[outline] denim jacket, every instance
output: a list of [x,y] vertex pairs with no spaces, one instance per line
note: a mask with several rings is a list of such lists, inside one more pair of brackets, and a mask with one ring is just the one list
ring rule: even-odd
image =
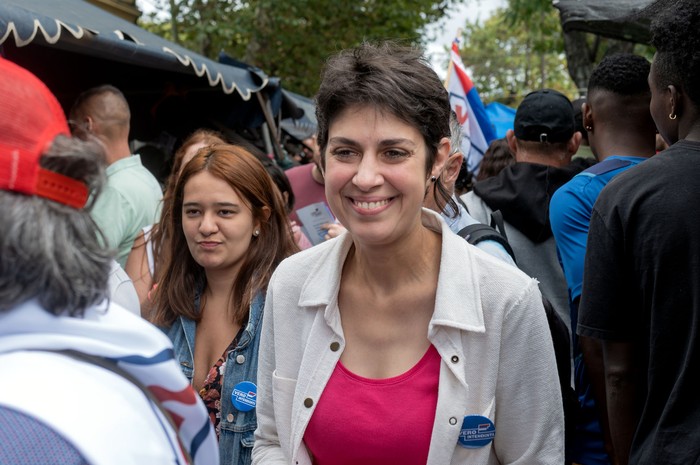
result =
[[[248,322],[235,349],[227,353],[221,396],[219,449],[221,465],[249,465],[251,461],[251,453],[254,441],[253,434],[257,424],[256,409],[245,412],[238,411],[232,404],[231,395],[235,385],[245,380],[256,383],[261,325],[265,298],[264,293],[258,293],[252,300]],[[163,329],[173,343],[175,355],[185,376],[192,382],[196,323],[186,317],[179,317],[170,328]],[[199,308],[199,295],[194,304]]]

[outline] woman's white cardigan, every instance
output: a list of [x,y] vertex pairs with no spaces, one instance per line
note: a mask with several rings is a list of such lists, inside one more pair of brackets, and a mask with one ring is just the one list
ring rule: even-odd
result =
[[[428,328],[428,337],[442,357],[437,405],[428,458],[428,464],[563,464],[564,460],[564,422],[561,396],[553,346],[537,282],[516,269],[480,251],[452,232],[437,214],[424,209],[422,219],[424,226],[442,233],[442,250],[434,314]],[[345,345],[337,302],[342,266],[352,243],[351,234],[347,234],[294,255],[280,264],[269,284],[259,356],[257,417],[253,464],[276,464],[311,465],[311,459],[303,441],[305,428]],[[487,416],[495,425],[496,434],[491,444],[477,449],[463,448],[458,441],[464,415]]]

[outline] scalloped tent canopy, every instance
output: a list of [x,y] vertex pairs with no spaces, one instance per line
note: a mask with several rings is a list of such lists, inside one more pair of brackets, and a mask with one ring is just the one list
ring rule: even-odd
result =
[[238,93],[243,100],[249,100],[252,94],[261,90],[267,83],[267,77],[263,72],[256,73],[246,70],[221,64],[164,39],[82,0],[3,0],[0,4],[0,43],[5,43],[11,36],[18,47],[22,47],[41,39],[47,44],[65,50],[88,54],[95,53],[102,58],[152,68],[193,74],[205,80],[212,87],[219,86],[225,94]]
[[56,95],[66,111],[80,92],[92,86],[109,83],[123,91],[132,109],[132,139],[151,140],[164,130],[178,137],[187,134],[197,127],[208,126],[214,121],[239,132],[258,127],[263,121],[261,105],[255,94],[266,95],[280,90],[268,88],[270,78],[260,70],[242,63],[235,66],[214,61],[164,39],[82,0],[1,0],[0,5],[0,54],[35,73]]

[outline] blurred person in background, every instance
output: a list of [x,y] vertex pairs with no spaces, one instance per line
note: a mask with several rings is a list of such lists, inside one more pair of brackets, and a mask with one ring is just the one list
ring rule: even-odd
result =
[[129,143],[130,120],[131,114],[127,100],[119,89],[110,85],[103,85],[86,90],[77,97],[70,111],[70,122],[73,135],[82,139],[96,138],[105,146],[108,182],[92,210],[92,215],[104,237],[104,245],[116,251],[116,259],[123,268],[134,242],[142,228],[151,224],[157,219],[163,194],[160,184],[149,170],[143,166],[139,155],[132,155]]

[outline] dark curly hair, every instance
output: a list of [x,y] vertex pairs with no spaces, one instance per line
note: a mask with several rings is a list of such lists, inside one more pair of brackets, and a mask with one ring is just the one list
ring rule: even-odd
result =
[[657,87],[662,88],[672,84],[681,87],[695,105],[700,105],[700,49],[700,2],[696,0],[663,0],[654,4],[654,15],[651,23],[652,45],[656,48],[655,67],[657,71]]
[[619,95],[628,95],[649,94],[650,92],[647,80],[651,64],[647,59],[638,55],[626,53],[620,53],[607,56],[599,63],[591,75],[588,84],[588,93],[589,95],[596,90],[603,90],[612,92]]

